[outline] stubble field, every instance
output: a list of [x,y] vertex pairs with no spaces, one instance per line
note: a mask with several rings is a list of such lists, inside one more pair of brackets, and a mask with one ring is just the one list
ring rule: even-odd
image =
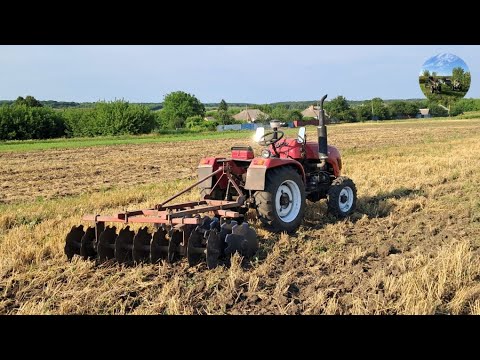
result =
[[[259,235],[260,250],[249,262],[235,255],[231,267],[222,267],[209,271],[204,264],[189,268],[185,259],[170,265],[165,263],[135,267],[97,266],[93,262],[76,259],[70,264],[63,253],[65,235],[84,213],[113,213],[127,209],[150,207],[196,180],[196,165],[201,157],[214,154],[227,155],[232,144],[251,144],[250,137],[231,139],[227,133],[224,139],[149,143],[27,151],[3,151],[0,144],[0,313],[5,314],[480,314],[480,120],[414,120],[398,122],[335,125],[329,126],[329,142],[339,148],[343,155],[344,175],[354,178],[358,191],[357,211],[348,220],[338,221],[326,214],[326,203],[308,204],[305,220],[296,235],[276,235],[262,229],[253,221]],[[181,201],[198,197],[198,192],[182,196]],[[307,132],[311,137],[316,135],[312,126]]]

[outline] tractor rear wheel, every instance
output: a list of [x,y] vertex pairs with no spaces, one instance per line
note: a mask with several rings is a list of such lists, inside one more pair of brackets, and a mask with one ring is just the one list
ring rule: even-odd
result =
[[338,218],[344,218],[350,215],[354,211],[356,207],[357,195],[356,187],[354,183],[350,178],[346,177],[337,177],[332,183],[328,192],[328,198],[327,203],[329,212]]
[[295,231],[300,225],[303,219],[306,205],[306,200],[304,184],[300,175],[292,167],[281,167],[269,170],[267,173],[264,191],[258,191],[254,194],[257,212],[257,215],[265,228],[274,232],[285,232],[290,233]]

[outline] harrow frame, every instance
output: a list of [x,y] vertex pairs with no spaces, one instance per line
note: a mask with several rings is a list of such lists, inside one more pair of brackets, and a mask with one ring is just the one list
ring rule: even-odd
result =
[[[70,260],[75,255],[81,255],[84,259],[96,258],[100,263],[114,258],[119,262],[128,264],[149,261],[154,263],[164,257],[169,262],[173,262],[176,254],[187,257],[190,265],[196,264],[203,253],[206,255],[207,264],[209,268],[217,267],[221,255],[231,254],[237,251],[246,255],[258,246],[255,232],[246,223],[241,226],[233,219],[243,217],[240,213],[231,209],[244,205],[245,197],[235,178],[231,174],[229,165],[224,163],[222,167],[161,203],[149,209],[126,211],[112,215],[86,215],[81,219],[94,223],[94,227],[88,227],[85,232],[82,225],[73,228],[67,236],[65,252]],[[209,199],[208,195],[202,200],[166,205],[171,201],[208,179],[220,173],[219,179],[210,192],[211,194],[224,176],[238,193],[236,200],[227,200],[229,193],[225,194],[225,200]],[[127,225],[116,235],[116,227],[105,226],[105,222],[126,224],[133,223],[155,224],[158,230],[152,237],[148,232],[146,227],[141,228],[137,236]],[[213,220],[206,216],[201,219],[200,214],[214,215],[218,220]]]

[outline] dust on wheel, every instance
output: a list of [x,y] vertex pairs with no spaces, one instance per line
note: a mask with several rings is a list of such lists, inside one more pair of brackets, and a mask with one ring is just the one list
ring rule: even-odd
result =
[[348,216],[354,212],[356,207],[357,196],[357,192],[356,187],[353,181],[347,177],[337,177],[332,183],[330,188],[328,192],[328,209],[330,213],[339,218],[344,218]]
[[255,200],[258,216],[264,226],[268,229],[274,232],[280,232],[285,231],[289,233],[294,232],[300,225],[304,216],[305,208],[305,193],[304,184],[301,177],[296,170],[291,167],[283,167],[270,170],[267,174],[264,191],[259,191],[255,193]]

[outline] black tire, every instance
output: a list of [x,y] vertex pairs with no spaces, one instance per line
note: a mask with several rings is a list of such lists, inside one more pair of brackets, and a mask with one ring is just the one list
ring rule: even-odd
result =
[[[257,191],[254,195],[257,213],[259,219],[265,228],[273,232],[284,232],[291,233],[297,230],[303,220],[306,203],[304,184],[300,175],[291,167],[281,167],[272,169],[267,172],[264,191]],[[293,213],[291,213],[292,219],[287,222],[283,220],[277,209],[275,202],[275,197],[280,186],[287,181],[290,181],[290,186],[294,182],[298,187],[300,199],[296,199],[293,206],[297,206],[298,212],[295,216],[296,210],[292,209]],[[280,202],[278,205],[281,207]],[[287,194],[288,201],[289,199]]]
[[[357,198],[357,192],[356,187],[354,183],[350,178],[346,177],[337,177],[332,183],[330,188],[328,192],[327,201],[328,209],[329,213],[330,213],[338,218],[344,218],[348,216],[354,212],[356,208]],[[348,205],[351,200],[351,204],[349,207]],[[345,189],[345,191],[341,191]]]

